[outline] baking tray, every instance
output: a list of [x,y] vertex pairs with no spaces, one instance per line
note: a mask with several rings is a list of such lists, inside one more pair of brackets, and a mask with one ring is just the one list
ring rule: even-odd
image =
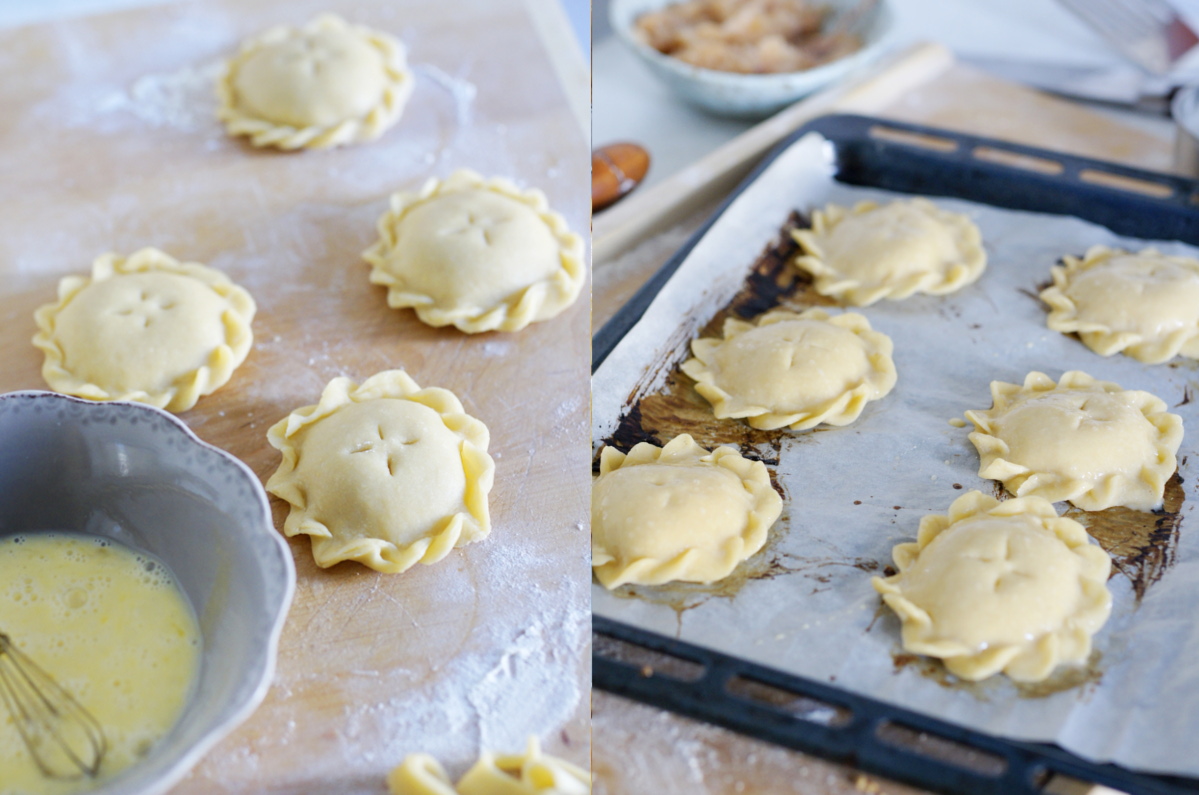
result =
[[[967,729],[817,681],[803,678],[597,616],[595,620],[594,684],[607,690],[728,727],[760,738],[855,764],[859,768],[943,792],[1038,792],[1055,773],[1134,792],[1199,792],[1199,781],[1134,773],[1111,764],[1095,764],[1050,745],[1011,741]],[[712,224],[780,153],[808,132],[819,133],[834,146],[836,179],[845,184],[917,194],[958,198],[1003,208],[1075,216],[1122,234],[1199,244],[1199,182],[931,128],[857,116],[829,116],[813,122],[783,141],[680,251],[593,337],[593,372],[632,327]]]

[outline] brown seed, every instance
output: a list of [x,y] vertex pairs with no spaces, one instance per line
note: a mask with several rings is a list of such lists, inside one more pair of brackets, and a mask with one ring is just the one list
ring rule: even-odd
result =
[[649,168],[650,160],[648,152],[639,145],[630,143],[615,143],[595,149],[592,154],[592,210],[597,211],[608,206],[629,193],[643,180]]

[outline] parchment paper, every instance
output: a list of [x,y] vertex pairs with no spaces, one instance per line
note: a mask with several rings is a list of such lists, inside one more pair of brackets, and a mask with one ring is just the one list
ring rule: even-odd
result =
[[[1199,725],[1199,541],[1190,530],[1194,501],[1186,498],[1181,507],[1176,546],[1163,551],[1170,564],[1138,601],[1129,576],[1118,570],[1108,583],[1115,599],[1111,618],[1097,636],[1090,668],[1072,673],[1084,682],[1057,690],[1020,688],[1001,675],[976,685],[955,684],[930,665],[902,664],[898,622],[869,584],[890,560],[894,544],[913,540],[921,516],[946,512],[951,502],[971,488],[991,493],[995,484],[977,476],[978,457],[964,429],[948,424],[969,409],[990,407],[990,381],[1020,382],[1031,369],[1056,378],[1072,369],[1158,395],[1183,417],[1186,435],[1178,455],[1184,493],[1192,488],[1193,455],[1199,447],[1199,413],[1189,396],[1198,386],[1194,361],[1149,366],[1121,355],[1103,359],[1072,338],[1047,329],[1037,290],[1058,258],[1100,243],[1136,249],[1151,244],[1168,253],[1198,256],[1199,251],[1177,242],[1128,239],[1077,218],[1004,210],[964,201],[933,197],[939,206],[970,215],[981,228],[990,261],[980,281],[949,297],[920,296],[859,309],[894,341],[898,383],[891,395],[869,405],[858,421],[842,429],[784,433],[776,473],[787,503],[774,535],[760,554],[773,559],[773,576],[751,579],[731,595],[697,586],[686,599],[654,597],[655,589],[611,593],[593,584],[594,613],[878,698],[988,732],[1021,740],[1052,741],[1084,757],[1152,772],[1199,776],[1199,756],[1193,753]],[[813,133],[790,148],[726,211],[593,378],[593,437],[598,441],[611,434],[628,403],[660,388],[668,372],[686,357],[687,342],[737,292],[753,262],[794,208],[806,212],[825,203],[897,198],[898,194],[841,185],[832,180],[831,146]]]

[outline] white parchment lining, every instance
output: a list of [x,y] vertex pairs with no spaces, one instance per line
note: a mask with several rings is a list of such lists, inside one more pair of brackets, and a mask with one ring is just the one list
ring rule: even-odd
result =
[[[593,584],[594,613],[810,678],[814,678],[994,734],[1025,740],[1052,741],[1081,756],[1151,772],[1199,775],[1199,546],[1191,526],[1193,472],[1199,460],[1199,401],[1188,401],[1191,390],[1199,396],[1199,370],[1189,359],[1152,367],[1121,355],[1103,359],[1072,338],[1045,328],[1046,310],[1034,294],[1060,256],[1104,244],[1136,249],[1151,244],[1168,253],[1199,256],[1199,250],[1176,242],[1129,239],[1077,218],[1007,210],[934,196],[939,207],[966,213],[980,226],[990,261],[980,281],[949,297],[920,296],[858,310],[894,341],[899,384],[887,398],[869,405],[859,420],[847,428],[787,434],[776,471],[788,502],[777,539],[766,551],[789,561],[790,574],[748,582],[734,597],[710,596],[684,612],[647,599],[616,596]],[[1186,434],[1178,455],[1185,492],[1175,563],[1137,605],[1129,580],[1119,573],[1108,582],[1115,601],[1111,618],[1095,639],[1100,679],[1050,695],[1032,698],[1001,675],[969,688],[947,687],[912,666],[896,666],[892,655],[900,650],[898,622],[889,610],[880,612],[869,574],[853,565],[867,560],[889,565],[893,545],[914,539],[921,516],[946,512],[953,499],[974,488],[991,494],[992,482],[977,477],[978,455],[967,439],[968,430],[947,423],[968,409],[990,408],[990,381],[1020,382],[1030,370],[1041,370],[1055,379],[1071,368],[1158,396],[1183,417]],[[813,133],[789,148],[724,213],[593,377],[593,434],[598,441],[612,432],[629,397],[652,393],[683,355],[688,341],[738,290],[755,258],[775,236],[791,210],[898,196],[890,192],[840,185],[833,180],[831,145]]]

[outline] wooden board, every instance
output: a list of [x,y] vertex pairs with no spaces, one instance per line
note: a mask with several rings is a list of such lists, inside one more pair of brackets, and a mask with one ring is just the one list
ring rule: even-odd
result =
[[[459,775],[482,747],[519,751],[529,733],[539,735],[547,749],[583,765],[588,762],[590,682],[587,507],[589,490],[589,316],[586,298],[560,317],[513,334],[471,335],[423,326],[410,311],[390,310],[361,258],[390,194],[464,166],[541,188],[576,231],[586,232],[589,214],[587,145],[534,24],[520,0],[356,2],[349,0],[217,0],[175,4],[10,31],[1,35],[0,218],[0,390],[43,388],[40,353],[31,346],[34,308],[53,299],[61,276],[87,272],[96,254],[151,246],[222,269],[257,298],[254,349],[227,385],[180,416],[204,439],[241,458],[265,481],[280,459],[264,438],[267,427],[296,407],[314,403],[327,380],[343,374],[359,381],[382,369],[405,368],[421,385],[448,387],[490,428],[497,471],[491,504],[494,528],[491,538],[401,575],[382,575],[352,563],[320,571],[312,562],[307,539],[290,541],[299,574],[295,600],[283,634],[276,680],[266,700],[249,721],[207,755],[175,792],[385,792],[384,774],[409,751],[431,751]],[[394,33],[406,42],[419,80],[399,125],[373,144],[327,152],[267,153],[228,138],[212,116],[212,66],[244,37],[277,23],[298,24],[325,10]],[[272,498],[278,528],[286,507]]]

